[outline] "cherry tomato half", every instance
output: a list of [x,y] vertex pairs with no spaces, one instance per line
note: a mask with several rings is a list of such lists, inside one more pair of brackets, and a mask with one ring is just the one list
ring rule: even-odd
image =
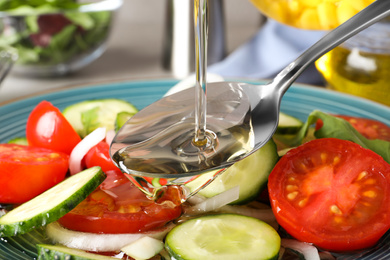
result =
[[29,145],[38,147],[42,147],[65,153],[70,154],[72,150],[81,139],[77,133],[60,111],[60,110],[47,101],[42,101],[33,109],[28,118],[26,128],[26,135]]
[[373,246],[390,227],[390,165],[383,160],[379,155],[352,142],[333,138],[324,138],[311,141],[291,150],[282,157],[270,174],[268,185],[271,204],[278,223],[290,234],[299,240],[312,243],[321,248],[332,251],[346,251],[357,250]]
[[86,167],[89,168],[95,166],[99,166],[101,167],[103,172],[112,171],[121,172],[119,168],[114,164],[110,156],[109,151],[109,145],[106,141],[102,141],[90,149],[86,155],[85,154],[84,160]]
[[133,233],[144,232],[162,227],[168,222],[180,216],[182,211],[179,200],[178,194],[173,190],[168,190],[166,196],[167,200],[161,203],[156,203],[148,198],[121,173],[114,171],[108,171],[106,180],[92,193],[74,209],[58,220],[60,224],[69,229],[83,232],[116,234],[121,233]]
[[[342,115],[333,115],[335,116],[343,119],[347,121],[361,134],[368,139],[378,139],[388,141],[390,141],[390,127],[383,123],[376,120],[364,118],[350,116]],[[317,130],[322,127],[323,123],[321,119],[317,121],[316,130]]]
[[27,201],[38,195],[63,180],[68,170],[68,155],[63,153],[57,152],[43,148],[25,146],[14,144],[0,144],[0,203],[22,203]]

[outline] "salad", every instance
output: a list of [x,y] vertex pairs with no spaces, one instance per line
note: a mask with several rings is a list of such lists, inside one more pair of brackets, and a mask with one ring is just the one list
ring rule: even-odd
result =
[[99,46],[107,38],[112,17],[112,13],[108,11],[90,12],[80,12],[76,10],[82,5],[75,0],[55,1],[40,0],[34,1],[13,1],[0,1],[0,12],[4,12],[6,17],[1,18],[1,28],[0,47],[8,49],[18,54],[18,60],[15,62],[19,65],[33,65],[49,66],[67,62],[75,57],[89,53]]
[[[135,107],[120,100],[91,100],[72,105],[61,111],[47,101],[40,102],[30,114],[26,127],[26,138],[12,140],[13,144],[1,144],[1,150],[9,149],[8,156],[22,155],[21,150],[29,154],[44,152],[44,156],[29,156],[45,163],[47,168],[54,168],[45,157],[67,159],[70,170],[66,170],[67,177],[58,177],[60,185],[73,187],[78,184],[73,193],[62,196],[56,192],[49,210],[55,208],[59,215],[52,213],[44,220],[51,223],[42,228],[29,218],[15,229],[4,230],[4,218],[12,212],[13,205],[22,203],[30,198],[9,197],[20,200],[3,202],[3,213],[7,212],[0,220],[0,230],[3,234],[0,249],[7,243],[15,245],[23,241],[34,245],[33,249],[26,245],[24,252],[33,252],[37,243],[40,252],[46,252],[45,258],[60,254],[77,256],[89,259],[112,256],[111,246],[129,239],[121,248],[122,254],[114,253],[116,257],[126,257],[124,253],[145,252],[143,245],[148,245],[150,257],[167,257],[167,252],[177,258],[191,252],[199,239],[216,250],[244,254],[262,247],[255,243],[269,243],[266,247],[269,254],[266,259],[288,258],[303,254],[332,259],[328,251],[332,251],[334,257],[359,249],[374,246],[389,227],[380,224],[389,223],[385,217],[388,179],[380,173],[389,172],[389,127],[378,122],[357,118],[344,119],[318,111],[313,111],[304,123],[286,114],[273,140],[261,149],[254,160],[249,157],[247,162],[235,165],[230,176],[246,176],[243,181],[247,184],[254,183],[258,175],[269,177],[266,190],[267,178],[262,179],[248,190],[244,188],[235,189],[238,178],[231,180],[223,175],[184,206],[175,201],[176,195],[174,188],[157,204],[142,200],[142,196],[127,194],[130,184],[109,160],[107,155],[110,133],[136,111]],[[328,213],[317,209],[330,209],[336,213],[349,209],[353,216],[346,220],[363,231],[364,236],[346,232],[346,236],[339,242],[334,236],[337,228],[330,226],[319,241],[312,240],[311,235],[327,222]],[[151,212],[153,221],[140,216],[128,226],[120,219],[116,223],[112,220],[95,225],[89,216],[105,211],[98,202],[102,202],[107,209],[119,205],[116,213],[130,214],[142,206],[144,210]],[[368,162],[372,162],[372,171],[350,171],[348,175],[337,174],[340,178],[329,178],[334,173],[329,169],[339,169],[328,162],[336,163],[350,169],[362,167]],[[60,126],[51,128],[60,130],[48,139],[46,127],[39,127],[40,118],[48,118],[48,113]],[[333,207],[336,203],[331,195],[347,185],[347,178],[354,178],[352,192],[344,192],[338,208]],[[301,203],[320,189],[324,191],[310,207],[299,208]],[[53,240],[63,244],[67,243],[86,244],[82,251],[53,244]],[[233,234],[242,242],[238,248],[225,243],[230,242],[228,234]],[[88,252],[98,250],[87,246],[104,247],[104,256],[91,256]],[[105,102],[118,103],[118,110],[104,109]],[[34,167],[27,161],[28,168],[21,170],[31,176]],[[362,221],[358,214],[372,215],[369,222]],[[360,248],[351,248],[342,243],[352,239],[358,239],[350,244]],[[27,191],[32,185],[21,186],[18,180],[19,190]],[[341,156],[334,156],[338,149],[346,153]],[[220,223],[229,223],[228,227],[218,228]],[[364,194],[368,195],[364,201],[357,198]],[[310,244],[291,239],[291,235]],[[132,256],[137,259],[149,259],[144,256]],[[257,164],[266,156],[265,164]],[[306,219],[311,225],[301,225]],[[281,210],[272,212],[270,206]],[[291,184],[293,178],[301,180]],[[64,135],[66,140],[55,137]],[[336,185],[324,185],[329,181]],[[354,136],[352,141],[343,140]],[[113,236],[115,243],[108,242]],[[370,228],[364,230],[365,222]],[[96,144],[89,143],[92,138]],[[15,231],[21,235],[13,236]],[[27,140],[29,146],[23,146]],[[374,181],[377,185],[369,186]],[[185,248],[183,253],[178,248]],[[42,144],[50,143],[49,147]],[[23,210],[23,205],[17,208]],[[337,214],[331,217],[337,219]]]

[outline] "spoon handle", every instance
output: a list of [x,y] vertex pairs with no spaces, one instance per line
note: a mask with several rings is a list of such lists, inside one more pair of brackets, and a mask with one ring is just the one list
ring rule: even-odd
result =
[[376,0],[370,5],[342,24],[324,36],[317,42],[300,55],[296,60],[291,63],[278,74],[271,83],[276,90],[280,91],[281,97],[301,73],[313,62],[329,51],[361,31],[389,15],[390,15],[390,0]]

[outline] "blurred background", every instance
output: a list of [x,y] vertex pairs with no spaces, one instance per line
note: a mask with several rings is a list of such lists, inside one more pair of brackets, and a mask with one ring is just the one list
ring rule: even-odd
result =
[[[163,67],[165,32],[165,28],[167,21],[167,0],[124,0],[123,4],[118,13],[108,41],[107,49],[102,56],[84,68],[72,74],[56,77],[30,77],[17,74],[11,72],[3,82],[0,91],[0,102],[7,101],[26,95],[33,94],[40,91],[69,86],[97,83],[106,81],[155,79],[168,78],[174,77],[172,70]],[[223,0],[225,21],[225,38],[226,54],[230,53],[255,35],[262,23],[263,19],[260,13],[249,1]]]
[[[21,19],[12,18],[1,24],[0,47],[8,44],[3,38],[23,46],[17,50],[29,59],[34,58],[39,63],[64,59],[75,54],[74,49],[84,51],[89,48],[100,57],[86,66],[64,64],[55,67],[59,75],[54,76],[36,77],[41,72],[32,70],[28,75],[18,73],[18,66],[14,66],[10,73],[3,82],[0,89],[0,102],[7,101],[37,92],[69,86],[85,85],[110,81],[141,80],[172,78],[182,79],[194,72],[193,0],[93,0],[102,4],[98,12],[73,14],[69,13],[65,16],[46,18],[45,31],[50,33],[42,36],[42,29],[38,19],[29,17]],[[375,0],[256,0],[211,0],[209,6],[210,16],[208,50],[209,72],[221,75],[226,79],[271,79],[301,53],[313,44],[329,30],[337,26]],[[309,68],[298,78],[297,82],[329,88],[374,100],[390,106],[390,19],[385,19],[363,31],[346,42],[325,55]],[[123,1],[123,5],[118,10],[110,27],[110,12],[105,11]],[[72,73],[64,74],[66,67],[73,67]],[[108,41],[104,44],[107,33],[109,27]],[[15,4],[16,0],[5,3]],[[38,69],[36,65],[29,69]],[[99,51],[105,49],[101,56]],[[48,42],[53,45],[45,46]],[[40,51],[36,51],[37,45]]]

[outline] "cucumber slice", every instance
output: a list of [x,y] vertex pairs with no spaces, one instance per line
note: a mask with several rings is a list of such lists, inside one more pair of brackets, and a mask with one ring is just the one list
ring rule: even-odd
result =
[[275,133],[284,135],[287,134],[293,134],[297,133],[302,126],[303,126],[303,122],[297,118],[294,117],[286,114],[282,112],[280,112],[279,115],[279,121],[278,126]]
[[116,117],[115,124],[115,131],[118,131],[132,116],[136,113],[132,113],[123,111],[123,112],[118,113]]
[[[253,154],[242,160],[236,163],[219,176],[211,183],[199,192],[197,193],[207,198],[212,197],[236,186],[240,186],[239,198],[230,204],[243,204],[255,198],[266,186],[268,176],[272,170],[279,158],[277,151],[276,145],[272,139],[261,148]],[[206,179],[208,179],[216,173],[213,171],[202,175],[187,184],[186,187],[193,191]]]
[[58,245],[40,244],[36,245],[38,252],[38,260],[56,259],[57,260],[112,260],[117,258],[86,252],[82,250],[76,249],[72,249],[64,246]]
[[28,142],[26,137],[18,137],[14,138],[8,141],[8,143],[23,145],[28,145]]
[[20,234],[26,233],[39,226],[43,226],[49,223],[57,220],[75,207],[103,182],[106,177],[100,167],[92,167],[68,178],[60,183],[41,194],[29,201],[3,215],[0,219],[0,237],[14,236]]
[[189,259],[193,260],[202,259],[213,259],[217,260],[221,259],[225,260],[234,259],[278,259],[281,241],[280,237],[276,231],[266,223],[255,218],[233,214],[221,214],[217,215],[209,215],[196,218],[187,221],[173,228],[168,234],[165,241],[165,247],[173,259]]
[[99,127],[106,127],[107,130],[111,130],[115,129],[115,122],[117,114],[124,111],[130,113],[134,114],[138,111],[136,107],[130,103],[123,100],[117,99],[100,99],[98,100],[90,100],[84,101],[71,105],[67,107],[63,110],[63,114],[79,135],[83,138],[94,130]]

